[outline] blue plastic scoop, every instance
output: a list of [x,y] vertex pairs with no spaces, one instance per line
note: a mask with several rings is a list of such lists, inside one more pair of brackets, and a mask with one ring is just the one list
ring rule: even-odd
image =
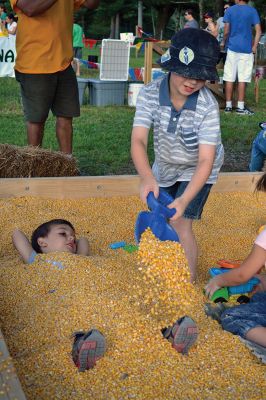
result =
[[150,192],[147,197],[147,203],[150,211],[144,211],[140,212],[137,218],[135,226],[135,239],[138,244],[142,234],[147,228],[150,228],[153,233],[156,237],[162,241],[169,240],[179,242],[179,238],[175,230],[170,225],[167,220],[175,214],[176,210],[168,208],[167,205],[173,202],[173,198],[166,192],[160,191],[158,198],[156,199],[153,192]]

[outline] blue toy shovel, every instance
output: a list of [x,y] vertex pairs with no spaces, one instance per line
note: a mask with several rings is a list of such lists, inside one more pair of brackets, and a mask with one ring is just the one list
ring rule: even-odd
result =
[[168,223],[168,219],[172,217],[177,210],[168,208],[167,205],[173,202],[173,198],[166,192],[160,191],[157,200],[155,197],[153,192],[150,192],[147,197],[147,203],[150,211],[144,211],[140,212],[137,218],[135,226],[135,239],[138,244],[142,234],[147,228],[150,228],[153,233],[156,237],[162,241],[169,240],[179,242],[179,238],[176,232]]

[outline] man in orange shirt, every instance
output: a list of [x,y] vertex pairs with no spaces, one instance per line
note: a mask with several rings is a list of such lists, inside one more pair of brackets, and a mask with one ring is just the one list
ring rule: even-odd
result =
[[17,55],[15,67],[16,80],[20,83],[24,113],[26,119],[28,140],[28,145],[41,146],[44,132],[45,123],[50,109],[56,117],[56,133],[61,151],[67,154],[72,154],[72,137],[73,133],[72,118],[80,115],[80,111],[77,82],[75,74],[71,66],[71,61],[73,57],[72,38],[73,15],[75,10],[82,6],[93,9],[98,7],[99,0],[10,0],[12,7],[17,14],[19,19],[16,41]]

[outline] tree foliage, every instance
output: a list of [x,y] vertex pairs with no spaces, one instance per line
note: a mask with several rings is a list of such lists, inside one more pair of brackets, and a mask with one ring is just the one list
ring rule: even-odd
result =
[[[169,39],[177,29],[183,28],[184,20],[183,16],[185,9],[190,8],[195,10],[196,17],[202,27],[204,25],[202,17],[204,12],[211,9],[215,14],[217,18],[223,14],[223,5],[231,0],[191,0],[186,2],[177,0],[143,0],[143,31],[157,38]],[[86,37],[96,38],[100,39],[107,38],[112,36],[112,24],[115,20],[120,22],[117,28],[121,32],[134,32],[138,21],[138,0],[100,0],[100,5],[97,10],[88,10],[82,7],[76,14],[77,20],[83,27]],[[266,10],[265,0],[257,0],[249,3],[255,6],[260,15],[262,24],[263,31],[265,30]],[[10,1],[1,1],[6,7],[8,12],[11,12]]]
[[111,20],[119,14],[120,24],[120,32],[128,32],[130,31],[135,32],[135,26],[137,23],[137,12],[138,2],[134,0],[116,0],[111,2],[107,0],[101,0],[100,5],[97,10],[93,19],[87,25],[87,30],[85,26],[85,32],[88,31],[91,37],[109,37],[111,28]]
[[4,5],[7,11],[7,13],[13,12],[12,11],[12,9],[9,1],[0,1],[0,3]]
[[[183,17],[185,9],[190,8],[194,9],[196,17],[202,27],[204,26],[204,22],[202,18],[204,12],[210,10],[214,12],[217,18],[223,14],[223,5],[231,0],[193,0],[189,1],[167,0],[143,0],[143,31],[157,38],[169,39],[176,29],[182,28],[184,21]],[[87,25],[87,33],[92,37],[102,38],[103,37],[110,37],[111,25],[111,21],[118,13],[120,24],[120,32],[131,32],[135,33],[135,29],[138,19],[138,0],[115,0],[111,2],[105,0],[101,0],[100,5],[94,17]],[[265,0],[256,0],[254,5],[260,14],[263,26],[265,21],[266,11]]]

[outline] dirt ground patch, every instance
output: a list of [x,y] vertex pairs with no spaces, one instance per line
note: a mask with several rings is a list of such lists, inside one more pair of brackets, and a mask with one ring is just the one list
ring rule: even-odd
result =
[[250,160],[250,151],[241,150],[236,150],[228,148],[225,147],[225,154],[224,163],[221,169],[222,172],[248,172],[249,168],[248,168]]
[[[240,150],[232,149],[225,147],[225,152],[224,163],[221,169],[221,172],[249,172],[250,153],[250,149],[246,149]],[[135,169],[132,160],[129,163],[118,171],[118,174],[137,174]]]

